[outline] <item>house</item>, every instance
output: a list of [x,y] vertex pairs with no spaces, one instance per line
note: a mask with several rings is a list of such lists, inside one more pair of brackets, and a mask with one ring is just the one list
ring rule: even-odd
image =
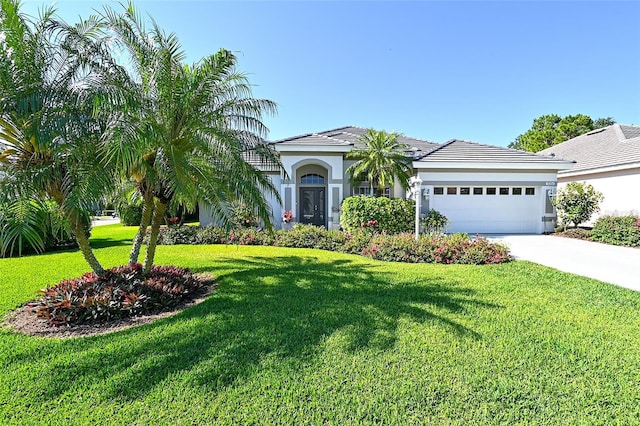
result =
[[[558,171],[558,185],[560,189],[571,181],[587,182],[604,195],[604,199],[600,206],[599,215],[616,215],[639,214],[640,207],[640,126],[615,124],[604,128],[597,129],[539,152],[540,155],[552,156],[576,161],[572,168]],[[593,216],[592,221],[599,216]]]
[[[403,136],[398,139],[411,148],[406,154],[412,156],[414,173],[422,180],[420,192],[423,215],[432,208],[441,212],[451,221],[447,232],[488,233],[541,233],[553,230],[556,216],[549,195],[555,191],[557,172],[573,166],[570,161],[515,150],[458,140],[452,140],[443,144]],[[345,159],[345,155],[361,145],[358,139],[367,129],[351,126],[321,132],[305,134],[272,142],[274,148],[279,152],[282,164],[288,176],[282,176],[276,167],[261,166],[279,190],[283,205],[271,200],[276,226],[284,211],[292,211],[296,222],[309,223],[336,229],[340,227],[340,206],[343,199],[353,195],[368,194],[370,189],[367,181],[358,187],[352,187],[345,171],[353,161]],[[392,197],[404,197],[408,194],[397,184],[385,190],[385,195]],[[201,209],[201,225],[212,223],[205,209]]]

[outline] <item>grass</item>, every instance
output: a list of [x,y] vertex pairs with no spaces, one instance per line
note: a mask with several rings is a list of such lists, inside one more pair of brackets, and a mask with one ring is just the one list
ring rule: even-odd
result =
[[[0,424],[320,424],[422,424],[638,424],[640,409],[640,294],[526,262],[487,266],[394,264],[316,250],[229,246],[161,246],[157,260],[215,274],[221,286],[208,300],[171,318],[109,335],[63,340],[28,337],[5,330],[0,331]],[[15,259],[0,259],[0,315],[34,297],[36,289],[87,270],[78,252],[69,252]],[[113,225],[93,229],[98,255],[106,267],[125,262],[133,229]]]

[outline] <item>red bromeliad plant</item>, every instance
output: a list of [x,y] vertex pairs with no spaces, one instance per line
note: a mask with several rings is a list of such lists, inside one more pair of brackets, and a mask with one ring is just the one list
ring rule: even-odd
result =
[[65,280],[54,286],[40,291],[42,298],[32,305],[37,316],[56,326],[104,321],[162,311],[175,307],[179,302],[192,298],[203,291],[203,284],[189,270],[172,266],[155,266],[150,273],[145,275],[141,263],[108,269],[100,276],[92,272],[75,279]]

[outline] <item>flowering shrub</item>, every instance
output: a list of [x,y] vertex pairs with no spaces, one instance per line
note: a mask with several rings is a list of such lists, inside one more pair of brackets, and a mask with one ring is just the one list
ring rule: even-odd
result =
[[400,262],[419,263],[468,264],[497,264],[512,260],[507,247],[503,245],[491,242],[485,238],[479,237],[473,239],[465,234],[454,234],[450,236],[425,236],[416,241],[412,234],[401,234],[396,236],[382,235],[374,236],[362,252],[364,256],[379,260]]
[[621,216],[617,217],[609,216],[603,216],[597,220],[592,231],[592,240],[616,245],[631,246],[640,246],[640,218],[635,216]]
[[[353,254],[358,254],[378,260],[408,262],[481,264],[500,263],[511,260],[508,249],[504,246],[481,237],[471,238],[466,234],[440,235],[423,235],[417,242],[412,234],[402,234],[390,235],[385,233],[373,234],[368,227],[360,228],[353,232],[344,232],[311,225],[296,224],[290,231],[279,231],[272,233],[251,229],[238,229],[227,231],[217,228],[201,228],[193,227],[188,231],[173,231],[166,229],[161,230],[166,234],[158,240],[163,244],[221,244],[256,245],[272,245],[280,247],[303,248],[314,248]],[[176,233],[183,237],[189,238],[177,238]]]
[[154,266],[149,275],[144,276],[141,264],[135,264],[117,267],[107,270],[103,276],[98,276],[94,273],[88,273],[77,279],[65,280],[54,286],[40,291],[42,295],[34,309],[37,316],[56,326],[96,322],[167,310],[176,306],[179,302],[193,297],[203,291],[203,285],[189,270],[172,266]]

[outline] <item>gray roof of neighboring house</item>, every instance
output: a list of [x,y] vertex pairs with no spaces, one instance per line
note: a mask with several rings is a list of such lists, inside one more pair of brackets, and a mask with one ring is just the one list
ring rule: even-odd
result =
[[558,158],[570,159],[576,162],[575,166],[562,173],[572,173],[580,171],[584,171],[606,167],[621,166],[634,163],[640,163],[640,126],[615,124],[610,126],[592,131],[564,142],[541,151],[537,154],[554,155]]
[[423,162],[467,162],[471,163],[484,162],[500,163],[529,162],[541,163],[542,162],[566,162],[563,160],[550,156],[545,156],[518,150],[455,139],[438,146],[429,152],[425,153],[418,161]]

